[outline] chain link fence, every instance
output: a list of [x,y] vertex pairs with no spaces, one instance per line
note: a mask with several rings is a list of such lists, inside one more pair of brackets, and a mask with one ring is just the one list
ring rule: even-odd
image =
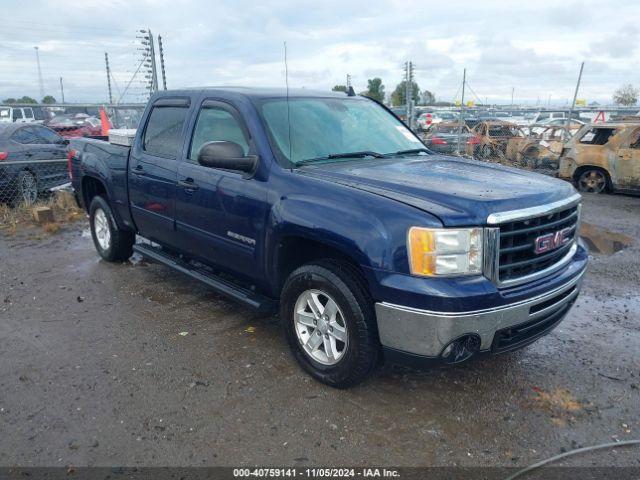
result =
[[13,161],[9,160],[0,161],[0,203],[14,207],[20,205],[32,205],[51,196],[52,192],[65,187],[70,183],[66,159],[44,159],[27,161],[17,160]]
[[417,107],[414,124],[414,131],[424,142],[429,149],[437,153],[458,156],[530,170],[553,176],[557,175],[563,150],[571,139],[586,125],[632,118],[635,122],[640,121],[636,111],[633,115],[620,109],[594,110],[567,110],[531,109],[513,110],[481,109],[439,108]]

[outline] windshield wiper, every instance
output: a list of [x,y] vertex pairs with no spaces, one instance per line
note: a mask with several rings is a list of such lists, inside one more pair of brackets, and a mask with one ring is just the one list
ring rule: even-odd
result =
[[324,160],[336,159],[347,158],[363,158],[367,157],[382,158],[385,156],[377,152],[371,151],[359,151],[357,152],[337,153],[319,157],[301,160],[295,163],[296,166],[300,166]]
[[431,154],[432,152],[426,148],[416,148],[414,149],[402,150],[384,155],[384,156],[403,155],[415,154],[423,152],[426,153]]

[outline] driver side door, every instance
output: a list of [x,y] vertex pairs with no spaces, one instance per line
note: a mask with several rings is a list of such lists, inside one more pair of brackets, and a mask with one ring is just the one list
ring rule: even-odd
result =
[[249,132],[237,110],[229,103],[206,99],[202,104],[196,120],[186,157],[178,166],[176,198],[176,223],[182,250],[211,264],[245,273],[248,278],[258,278],[257,254],[263,243],[262,233],[267,209],[266,203],[267,191],[266,182],[248,176],[242,172],[204,166],[198,163],[198,153],[203,144],[213,141],[227,141],[239,144],[245,155],[256,154]]

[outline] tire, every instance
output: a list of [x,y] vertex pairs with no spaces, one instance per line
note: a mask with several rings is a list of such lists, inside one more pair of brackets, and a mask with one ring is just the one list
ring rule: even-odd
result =
[[17,191],[12,203],[15,206],[22,204],[29,205],[33,205],[38,199],[38,183],[34,174],[27,170],[23,170],[18,174],[16,183]]
[[594,168],[589,168],[582,171],[578,177],[576,183],[576,185],[579,191],[589,193],[603,193],[608,191],[610,182],[608,174],[602,170]]
[[133,253],[132,247],[135,242],[135,235],[133,232],[121,229],[117,226],[111,209],[107,200],[101,196],[96,196],[91,200],[89,211],[90,227],[91,233],[95,248],[103,259],[110,262],[118,262],[127,260]]
[[[336,388],[348,388],[365,380],[377,367],[381,358],[379,340],[373,302],[369,295],[364,281],[357,270],[347,263],[333,260],[323,260],[299,267],[287,279],[282,291],[280,316],[283,329],[293,355],[302,368],[316,380]],[[322,313],[330,306],[329,301],[333,301],[338,308],[328,323]],[[313,291],[322,308],[315,315],[308,300],[314,300]],[[313,353],[308,353],[311,343],[321,342]],[[326,354],[327,347],[333,354],[333,358]],[[306,323],[302,324],[297,319],[303,319]],[[307,348],[302,344],[306,341]]]
[[489,145],[486,145],[486,144],[481,147],[480,152],[481,158],[486,159],[490,159],[493,155],[493,148]]

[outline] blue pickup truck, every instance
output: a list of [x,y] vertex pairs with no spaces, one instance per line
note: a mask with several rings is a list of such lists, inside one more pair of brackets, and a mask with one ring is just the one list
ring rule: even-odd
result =
[[296,360],[311,376],[331,386],[345,388],[364,380],[383,360],[421,365],[433,362],[456,363],[487,354],[496,354],[524,347],[552,330],[568,312],[579,293],[588,255],[577,234],[582,200],[569,183],[503,166],[434,154],[384,106],[360,96],[302,90],[208,88],[158,92],[151,97],[130,147],[95,139],[71,140],[70,169],[78,202],[88,211],[94,244],[103,260],[124,262],[133,251],[210,285],[214,289],[265,314],[278,310],[285,336]]

